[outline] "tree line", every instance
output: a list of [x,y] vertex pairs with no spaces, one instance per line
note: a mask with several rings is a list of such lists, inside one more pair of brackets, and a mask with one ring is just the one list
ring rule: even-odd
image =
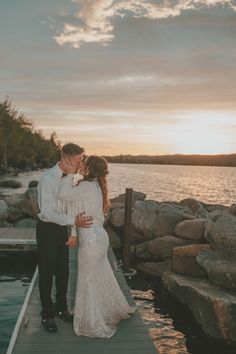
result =
[[176,154],[174,155],[158,155],[154,156],[144,155],[140,155],[136,156],[130,155],[105,156],[108,162],[113,163],[120,163],[141,164],[156,164],[179,165],[191,165],[214,166],[236,166],[236,154],[231,154],[209,155],[195,155],[197,154],[189,155]]
[[23,114],[18,112],[13,106],[13,105],[9,99],[6,99],[2,102],[0,102],[0,165],[2,169],[12,167],[21,169],[28,168],[44,168],[49,167],[55,163],[60,157],[60,143],[56,141],[56,136],[55,132],[52,133],[49,139],[45,138],[41,130],[35,129],[32,122]]

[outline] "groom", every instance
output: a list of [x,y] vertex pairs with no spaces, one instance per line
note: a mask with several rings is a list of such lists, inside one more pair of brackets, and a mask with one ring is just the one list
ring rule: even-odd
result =
[[[39,219],[36,228],[36,233],[38,257],[39,281],[39,291],[42,308],[41,314],[42,316],[42,324],[47,332],[53,333],[58,331],[56,323],[54,319],[55,315],[67,322],[72,322],[73,316],[68,312],[66,295],[67,291],[69,274],[69,263],[68,230],[67,225],[74,225],[87,228],[91,226],[92,222],[92,218],[85,218],[84,213],[78,214],[75,220],[71,220],[69,216],[61,213],[57,213],[58,195],[58,191],[63,173],[58,162],[55,166],[44,172],[39,182],[38,189],[38,200],[40,212],[38,215]],[[63,146],[60,157],[65,158],[75,164],[79,167],[82,161],[84,153],[84,149],[76,144],[70,143]],[[51,298],[53,275],[55,275],[56,287],[56,304],[54,305]]]

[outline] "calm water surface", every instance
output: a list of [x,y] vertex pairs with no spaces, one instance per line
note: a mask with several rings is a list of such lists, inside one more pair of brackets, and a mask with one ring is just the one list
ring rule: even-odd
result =
[[21,308],[28,289],[29,284],[31,279],[31,275],[27,274],[11,274],[7,275],[0,275],[0,354],[5,354],[11,335],[15,325],[16,320],[19,314]]
[[[125,188],[133,188],[134,190],[143,192],[147,195],[147,199],[162,201],[179,201],[184,198],[191,197],[207,203],[212,203],[230,205],[236,201],[236,168],[230,167],[194,166],[160,165],[130,164],[110,164],[109,184],[110,196],[113,197],[125,192]],[[28,184],[31,180],[39,180],[42,172],[37,170],[36,172],[21,173],[16,179],[22,182],[25,187],[15,190],[0,190],[11,194],[23,192],[27,188]]]

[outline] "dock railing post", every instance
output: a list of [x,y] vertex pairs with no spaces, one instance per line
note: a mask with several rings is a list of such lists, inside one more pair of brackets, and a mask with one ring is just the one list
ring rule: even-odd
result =
[[128,273],[130,269],[130,256],[131,238],[132,218],[132,205],[133,189],[127,188],[126,187],[125,200],[125,218],[124,223],[123,244],[122,260],[123,264],[123,272]]

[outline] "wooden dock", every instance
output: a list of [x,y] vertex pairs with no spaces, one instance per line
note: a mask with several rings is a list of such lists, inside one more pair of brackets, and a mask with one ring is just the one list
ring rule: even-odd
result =
[[[120,352],[123,354],[157,354],[157,351],[145,325],[138,312],[132,315],[130,319],[121,321],[118,326],[118,329],[114,336],[108,339],[96,338],[91,338],[83,336],[77,336],[74,334],[72,324],[65,323],[59,319],[56,320],[59,329],[59,333],[51,334],[47,333],[41,325],[41,318],[40,313],[41,309],[38,286],[38,271],[37,267],[30,285],[11,338],[8,349],[6,354],[32,354],[36,353],[49,354],[65,354],[70,353],[85,354],[115,354]],[[75,291],[77,262],[77,249],[70,249],[70,276],[68,292],[68,303],[69,309],[73,309]],[[113,250],[109,247],[108,257],[118,282],[130,305],[136,305],[122,272],[114,267],[116,260]],[[24,230],[18,231],[18,237],[13,237],[15,244],[17,240],[25,240],[25,245],[29,240],[32,244],[34,230],[28,231],[28,241]],[[8,236],[0,237],[0,245],[3,240],[8,239],[8,244],[11,244],[10,234],[14,235],[14,228]],[[7,241],[4,241],[6,247]]]

